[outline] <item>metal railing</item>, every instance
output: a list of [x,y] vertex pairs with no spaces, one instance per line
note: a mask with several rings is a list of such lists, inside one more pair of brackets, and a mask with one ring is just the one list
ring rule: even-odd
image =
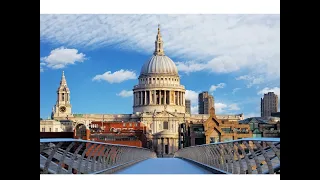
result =
[[109,174],[146,159],[151,158],[156,158],[156,154],[148,149],[130,146],[111,144],[77,139],[61,138],[56,138],[54,139],[40,139],[40,174]]
[[226,142],[222,142],[202,145],[189,147],[178,150],[174,155],[175,158],[181,158],[195,163],[202,166],[202,167],[212,169],[215,173],[224,174],[280,174],[280,138],[247,138]]

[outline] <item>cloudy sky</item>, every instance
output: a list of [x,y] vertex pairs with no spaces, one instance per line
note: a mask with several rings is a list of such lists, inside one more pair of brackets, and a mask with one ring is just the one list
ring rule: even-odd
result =
[[52,108],[56,101],[56,93],[62,73],[64,70],[71,93],[72,112],[77,113],[132,113],[132,87],[138,83],[137,78],[139,76],[142,65],[152,56],[157,30],[157,24],[161,23],[161,30],[164,42],[165,53],[176,63],[181,77],[181,83],[187,88],[186,96],[192,101],[192,112],[197,113],[197,101],[198,93],[202,91],[208,91],[214,95],[216,111],[220,114],[229,114],[244,113],[246,117],[259,116],[260,112],[260,99],[265,92],[273,91],[280,96],[280,15],[40,15],[40,116],[45,118],[50,115]]

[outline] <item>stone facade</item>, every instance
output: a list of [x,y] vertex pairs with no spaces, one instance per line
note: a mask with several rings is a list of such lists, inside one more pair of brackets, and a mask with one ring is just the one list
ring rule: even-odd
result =
[[[209,118],[209,114],[190,114],[185,112],[185,87],[180,84],[180,79],[177,68],[172,60],[164,54],[162,38],[160,32],[160,28],[158,28],[158,34],[155,43],[155,51],[153,55],[143,66],[140,73],[138,85],[133,87],[133,114],[75,114],[71,113],[70,95],[70,91],[67,85],[66,79],[63,72],[60,86],[57,92],[57,101],[52,113],[52,118],[58,120],[63,120],[67,119],[75,122],[74,125],[75,128],[81,125],[88,127],[93,121],[116,122],[141,122],[147,127],[146,134],[149,142],[152,142],[153,149],[160,155],[164,155],[173,154],[178,148],[178,125],[187,122],[204,122]],[[218,118],[236,121],[243,119],[243,114],[239,114],[237,115],[227,115],[217,116]]]
[[50,120],[41,120],[40,123],[40,132],[72,132],[73,130],[73,124],[71,123],[67,123],[62,121]]

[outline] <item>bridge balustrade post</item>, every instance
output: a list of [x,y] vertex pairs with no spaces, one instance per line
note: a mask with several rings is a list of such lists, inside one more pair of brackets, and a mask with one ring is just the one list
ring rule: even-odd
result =
[[215,153],[213,149],[213,145],[208,145],[208,148],[212,158],[211,161],[213,167],[218,167],[218,165],[217,158],[218,158]]
[[68,173],[71,174],[72,173],[72,169],[76,169],[72,167],[74,166],[73,165],[78,155],[78,154],[82,148],[83,148],[86,143],[81,143],[77,148],[73,154],[70,164],[67,166],[69,166],[68,169]]
[[238,149],[236,145],[239,143],[237,142],[236,141],[233,145],[233,148],[238,160],[240,170],[240,174],[245,174],[244,171],[243,164],[241,163],[242,161],[242,159],[239,154]]
[[260,148],[260,150],[262,153],[263,157],[264,157],[268,167],[269,173],[270,174],[274,174],[274,170],[272,164],[272,163],[269,156],[267,154],[262,146],[256,141],[254,141],[254,143],[259,150]]
[[[95,169],[96,163],[99,163],[99,161],[97,161],[97,157],[98,155],[101,156],[103,155],[103,150],[101,154],[101,150],[105,149],[104,148],[104,145],[100,144],[96,149],[98,150],[94,153],[93,161],[92,159],[91,166],[91,172],[95,172]],[[89,168],[88,169],[89,171]]]
[[103,147],[103,151],[102,152],[100,156],[99,154],[97,169],[98,171],[103,169],[104,161],[107,148],[108,150],[108,145],[104,145]]
[[46,161],[44,166],[43,173],[46,174],[48,173],[48,169],[53,157],[54,157],[54,155],[58,149],[63,143],[64,142],[59,142],[59,143],[55,145],[52,151],[51,151],[49,156]]
[[239,143],[236,143],[236,144],[238,148],[242,153],[244,157],[246,163],[248,174],[252,174],[252,167],[249,159],[247,154],[244,150]]
[[222,150],[220,145],[222,144],[218,144],[216,145],[215,146],[215,147],[218,153],[221,164],[222,170],[227,171],[227,163],[224,151],[223,152],[223,148]]
[[233,161],[232,157],[231,152],[227,147],[228,147],[228,144],[221,144],[219,145],[222,151],[225,156],[226,162],[225,171],[232,173],[233,172],[232,169],[232,164],[231,164]]
[[[90,159],[94,153],[95,149],[96,150],[98,146],[98,144],[94,144],[91,149],[93,150],[89,151],[89,153],[86,158],[84,169],[84,173],[87,174],[89,171],[89,163]],[[91,160],[91,163],[93,163],[93,160]]]
[[62,169],[62,166],[64,162],[65,158],[67,154],[75,144],[75,142],[71,142],[73,143],[70,143],[66,150],[64,150],[64,152],[62,156],[59,160],[59,163],[57,169],[57,174],[60,174]]
[[215,154],[217,158],[217,168],[222,169],[223,169],[223,167],[220,152],[219,154],[219,150],[217,150],[216,144],[215,146],[214,144],[212,149]]
[[111,146],[109,144],[108,146],[107,144],[106,149],[104,153],[104,156],[102,158],[102,165],[100,166],[102,166],[100,170],[106,169],[108,165],[107,162],[108,164],[107,158],[108,160],[108,156],[111,150]]
[[82,166],[82,162],[84,158],[85,155],[91,146],[95,144],[90,143],[86,143],[85,149],[82,154],[80,160],[78,160],[78,168],[75,170],[77,170],[77,174],[80,173],[80,175],[82,171],[81,170]]
[[277,143],[273,144],[272,142],[267,142],[267,144],[270,148],[271,146],[271,148],[279,160],[280,160],[280,150],[275,146],[281,143]]
[[258,174],[262,174],[262,169],[260,165],[260,163],[257,156],[256,155],[254,151],[249,144],[249,143],[246,142],[248,141],[243,141],[243,143],[249,150],[251,154],[254,159],[256,165],[256,169],[258,173]]

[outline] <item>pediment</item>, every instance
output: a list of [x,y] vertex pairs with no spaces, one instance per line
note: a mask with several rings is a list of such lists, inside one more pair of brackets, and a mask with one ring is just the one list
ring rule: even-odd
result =
[[175,114],[167,111],[163,111],[159,113],[155,113],[154,117],[177,117]]

